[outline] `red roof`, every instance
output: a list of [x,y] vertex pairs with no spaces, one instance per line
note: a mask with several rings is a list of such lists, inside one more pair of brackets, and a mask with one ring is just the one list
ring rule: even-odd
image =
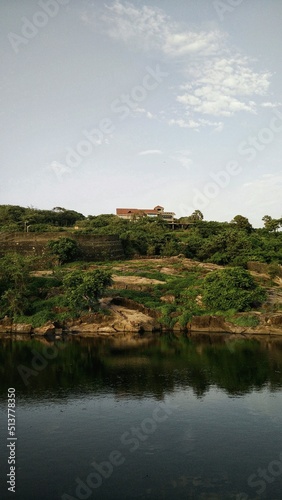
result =
[[116,211],[116,215],[125,215],[138,214],[155,215],[159,216],[160,214],[159,208],[160,209],[162,210],[161,215],[175,215],[175,213],[173,212],[164,212],[162,207],[158,205],[159,206],[154,207],[154,209],[146,209],[126,208],[117,208]]
[[146,214],[150,213],[154,214],[158,214],[157,210],[151,209],[144,209],[126,208],[117,208],[116,210],[116,214],[119,215],[128,215],[131,213],[146,213]]

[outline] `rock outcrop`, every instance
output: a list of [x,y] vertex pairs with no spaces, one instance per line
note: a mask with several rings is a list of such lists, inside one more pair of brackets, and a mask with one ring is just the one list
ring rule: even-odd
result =
[[[14,323],[6,317],[0,321],[0,333],[31,334],[41,337],[50,335],[61,336],[63,332],[72,333],[107,335],[130,332],[136,334],[144,332],[164,332],[169,329],[160,323],[160,313],[135,302],[130,299],[125,299],[117,296],[113,299],[108,298],[101,301],[101,306],[105,309],[105,313],[101,312],[97,313],[89,313],[77,319],[67,321],[63,326],[49,321],[44,326],[33,328],[31,324],[18,324]],[[214,333],[262,335],[282,335],[282,313],[261,314],[257,313],[259,324],[252,327],[238,326],[226,320],[223,316],[211,315],[194,316],[188,324],[184,327],[177,322],[172,329],[175,333],[185,331],[189,333]]]
[[224,318],[220,316],[204,315],[202,316],[194,316],[191,321],[187,325],[188,331],[192,331],[213,332],[231,332],[230,328],[227,322],[225,322]]
[[36,335],[42,335],[40,336],[51,334],[55,334],[56,330],[56,328],[54,324],[50,321],[49,320],[46,324],[40,327],[37,327],[33,329],[33,333]]
[[96,315],[94,314],[83,317],[76,321],[68,322],[67,325],[70,332],[92,333],[107,334],[122,332],[134,332],[136,333],[157,331],[161,329],[160,325],[157,320],[140,311],[113,304],[110,309],[111,313],[110,315]]

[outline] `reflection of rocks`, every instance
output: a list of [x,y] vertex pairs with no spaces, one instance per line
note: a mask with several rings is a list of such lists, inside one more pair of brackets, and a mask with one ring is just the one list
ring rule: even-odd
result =
[[146,348],[154,344],[156,337],[151,335],[147,338],[142,336],[142,338],[138,335],[134,335],[130,334],[124,334],[123,336],[119,336],[115,338],[112,338],[111,347],[111,351],[129,350],[138,349],[141,347],[145,347]]
[[11,340],[11,337],[13,341],[26,342],[31,336],[32,335],[27,336],[27,334],[17,333],[10,334],[12,333],[10,332],[6,332],[8,333],[1,333],[1,342],[4,338],[4,340]]

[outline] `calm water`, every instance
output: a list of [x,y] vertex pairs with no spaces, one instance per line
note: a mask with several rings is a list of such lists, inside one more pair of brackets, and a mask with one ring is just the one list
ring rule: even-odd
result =
[[[0,434],[1,468],[0,499],[12,498],[24,500],[123,499],[234,499],[239,500],[256,499],[281,500],[282,482],[282,454],[281,431],[282,399],[282,341],[229,339],[221,335],[188,338],[170,335],[150,337],[125,336],[117,338],[101,339],[73,337],[61,342],[0,338],[0,392],[1,427]],[[9,387],[16,387],[16,461],[16,494],[7,492],[6,478],[8,470],[7,391]]]

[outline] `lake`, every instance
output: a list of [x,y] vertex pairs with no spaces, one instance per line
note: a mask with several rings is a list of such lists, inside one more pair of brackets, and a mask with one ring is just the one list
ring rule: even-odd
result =
[[[101,338],[69,336],[57,341],[5,335],[0,338],[0,392],[1,428],[0,432],[1,470],[0,498],[27,500],[114,499],[198,499],[202,500],[229,499],[241,500],[254,499],[281,500],[282,470],[281,422],[282,416],[282,338],[258,337],[252,339],[221,334],[188,336],[171,334],[140,336],[133,334],[121,334],[115,337]],[[8,434],[7,393],[9,388],[15,388],[16,412],[16,431],[12,439]],[[10,467],[7,462],[14,442],[16,465],[16,493],[8,492],[7,477]]]

